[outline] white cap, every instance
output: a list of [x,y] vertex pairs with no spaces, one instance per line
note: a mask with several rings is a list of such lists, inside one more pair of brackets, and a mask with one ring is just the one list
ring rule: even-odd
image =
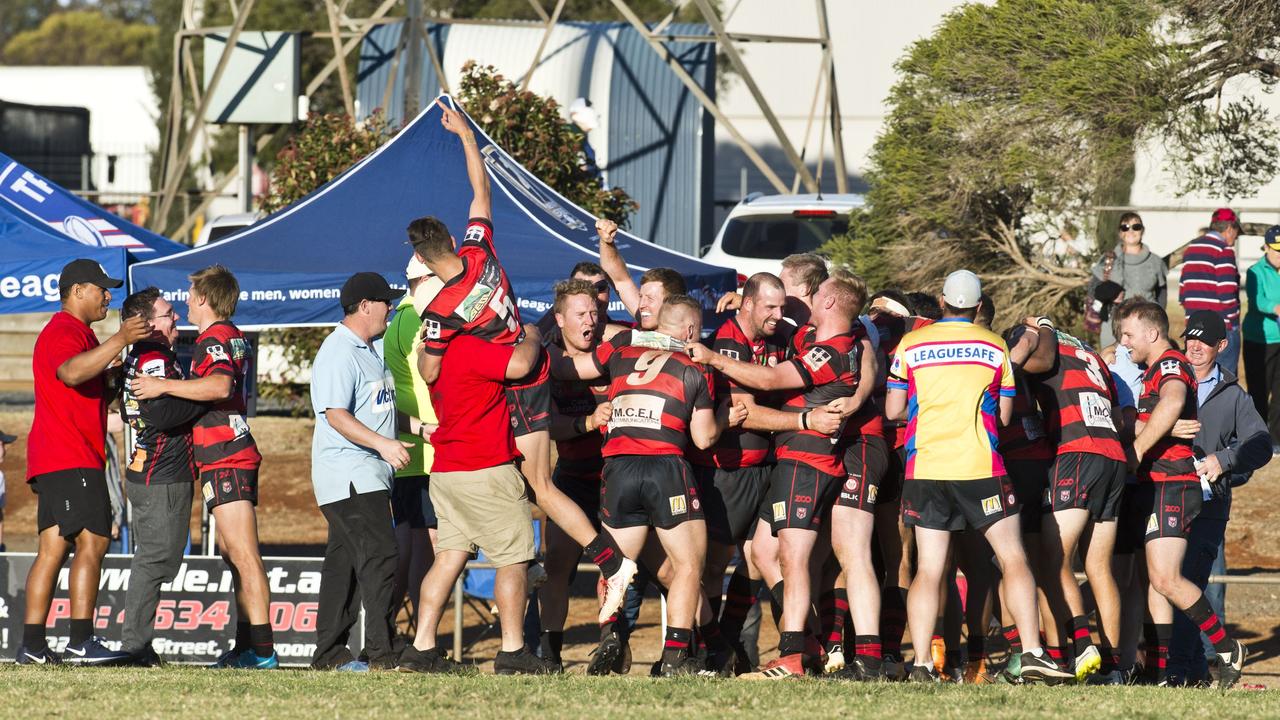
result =
[[979,304],[982,292],[981,283],[977,275],[967,270],[957,270],[948,275],[945,281],[943,289],[943,299],[948,305],[960,309],[967,309],[975,307]]
[[432,274],[431,270],[420,260],[419,260],[415,252],[411,257],[406,269],[406,278],[409,280],[425,277]]

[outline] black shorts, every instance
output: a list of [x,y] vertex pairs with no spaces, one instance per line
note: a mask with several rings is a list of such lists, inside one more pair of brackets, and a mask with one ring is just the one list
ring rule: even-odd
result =
[[1004,518],[1013,516],[1020,511],[1012,483],[1007,475],[989,478],[944,481],[912,479],[904,483],[902,509],[904,524],[910,527],[949,531],[958,531],[966,529],[982,529]]
[[646,526],[669,529],[688,521],[705,519],[692,471],[688,463],[681,455],[618,455],[604,458],[603,485],[600,513],[603,524],[615,528]]
[[571,499],[591,521],[596,530],[600,530],[600,511],[603,489],[600,475],[585,477],[581,475],[565,472],[558,463],[553,472],[552,481],[553,485]]
[[[544,367],[537,367],[529,376],[536,378],[532,383],[506,387],[505,393],[511,420],[513,436],[518,437],[540,431],[550,431],[551,381]],[[547,363],[544,351],[540,363]]]
[[1145,529],[1152,507],[1152,499],[1150,495],[1140,491],[1141,486],[1135,483],[1127,483],[1123,489],[1120,510],[1117,522],[1117,534],[1114,553],[1119,554],[1130,554],[1143,546]]
[[209,510],[221,505],[244,500],[256,506],[258,499],[258,471],[239,468],[213,468],[200,470],[200,479],[202,495],[206,506]]
[[856,438],[846,450],[844,457],[844,464],[847,474],[837,496],[835,504],[873,513],[879,496],[879,488],[889,469],[889,453],[887,445],[883,437],[876,435],[864,435]]
[[38,495],[37,524],[39,533],[56,525],[60,536],[70,539],[83,530],[102,537],[111,537],[112,511],[104,470],[87,468],[63,470],[43,474],[33,477],[30,483],[32,490]]
[[723,545],[736,545],[751,537],[758,519],[761,505],[768,492],[771,467],[765,464],[729,470],[705,466],[693,466],[707,525],[708,539]]
[[1138,506],[1147,508],[1148,513],[1144,531],[1144,540],[1148,542],[1160,538],[1187,538],[1192,522],[1200,513],[1203,501],[1202,489],[1199,482],[1175,481],[1177,482],[1144,483],[1139,485],[1135,495],[1135,502]]
[[[888,450],[888,462],[886,471],[879,484],[876,500],[878,505],[883,506],[897,503],[901,500],[906,464],[906,451],[905,446]],[[889,443],[886,439],[886,448]]]
[[1036,534],[1041,531],[1043,514],[1051,511],[1047,493],[1050,459],[1039,460],[1007,459],[1004,462],[1009,477],[1013,485],[1015,497],[1020,507],[1019,514],[1022,534]]
[[772,534],[776,536],[781,529],[802,529],[816,531],[827,514],[844,479],[822,472],[803,463],[787,459],[780,459],[772,469],[768,492],[759,517],[770,524]]
[[429,475],[417,475],[413,476],[397,476],[393,478],[390,501],[394,526],[408,525],[411,529],[429,529],[438,527],[438,521],[429,492]]
[[1052,508],[1054,512],[1072,509],[1086,509],[1091,519],[1097,521],[1115,520],[1119,514],[1127,470],[1123,462],[1092,453],[1072,452],[1056,456],[1050,476],[1052,484]]

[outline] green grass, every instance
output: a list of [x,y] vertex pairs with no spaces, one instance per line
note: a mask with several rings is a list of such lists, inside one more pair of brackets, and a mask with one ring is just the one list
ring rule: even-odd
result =
[[992,718],[1177,718],[1182,717],[1255,718],[1274,716],[1280,706],[1280,693],[1146,688],[866,685],[816,680],[770,682],[596,678],[574,675],[545,678],[499,678],[487,675],[451,678],[389,673],[358,675],[301,671],[254,672],[205,670],[192,668],[136,669],[31,668],[0,666],[0,717],[73,717],[88,720],[148,717],[325,718],[329,717],[590,718],[702,717],[756,719],[859,717],[985,720]]

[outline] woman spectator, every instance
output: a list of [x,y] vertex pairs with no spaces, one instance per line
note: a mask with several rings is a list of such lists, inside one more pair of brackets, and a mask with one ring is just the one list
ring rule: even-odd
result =
[[[1090,292],[1100,283],[1107,279],[1120,285],[1124,290],[1115,301],[1116,305],[1128,299],[1139,298],[1150,300],[1164,307],[1167,302],[1167,279],[1168,269],[1165,261],[1154,253],[1143,243],[1144,227],[1141,217],[1135,213],[1130,212],[1122,215],[1119,224],[1119,241],[1113,250],[1095,263],[1090,284]],[[1117,342],[1110,322],[1103,322],[1099,346],[1106,347]]]

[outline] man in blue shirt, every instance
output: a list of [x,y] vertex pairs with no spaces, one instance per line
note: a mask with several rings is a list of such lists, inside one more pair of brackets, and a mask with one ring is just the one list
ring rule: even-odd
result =
[[[316,420],[312,452],[312,479],[316,500],[329,525],[317,614],[317,643],[312,668],[354,671],[395,667],[396,655],[392,650],[394,611],[392,596],[398,555],[388,499],[394,471],[408,464],[407,444],[397,439],[397,427],[426,439],[435,427],[396,412],[394,379],[382,359],[380,338],[386,330],[393,303],[402,293],[391,288],[383,277],[366,271],[349,278],[339,294],[345,318],[324,341],[312,366],[311,397]],[[362,603],[365,610],[365,662],[354,659],[347,644]]]

